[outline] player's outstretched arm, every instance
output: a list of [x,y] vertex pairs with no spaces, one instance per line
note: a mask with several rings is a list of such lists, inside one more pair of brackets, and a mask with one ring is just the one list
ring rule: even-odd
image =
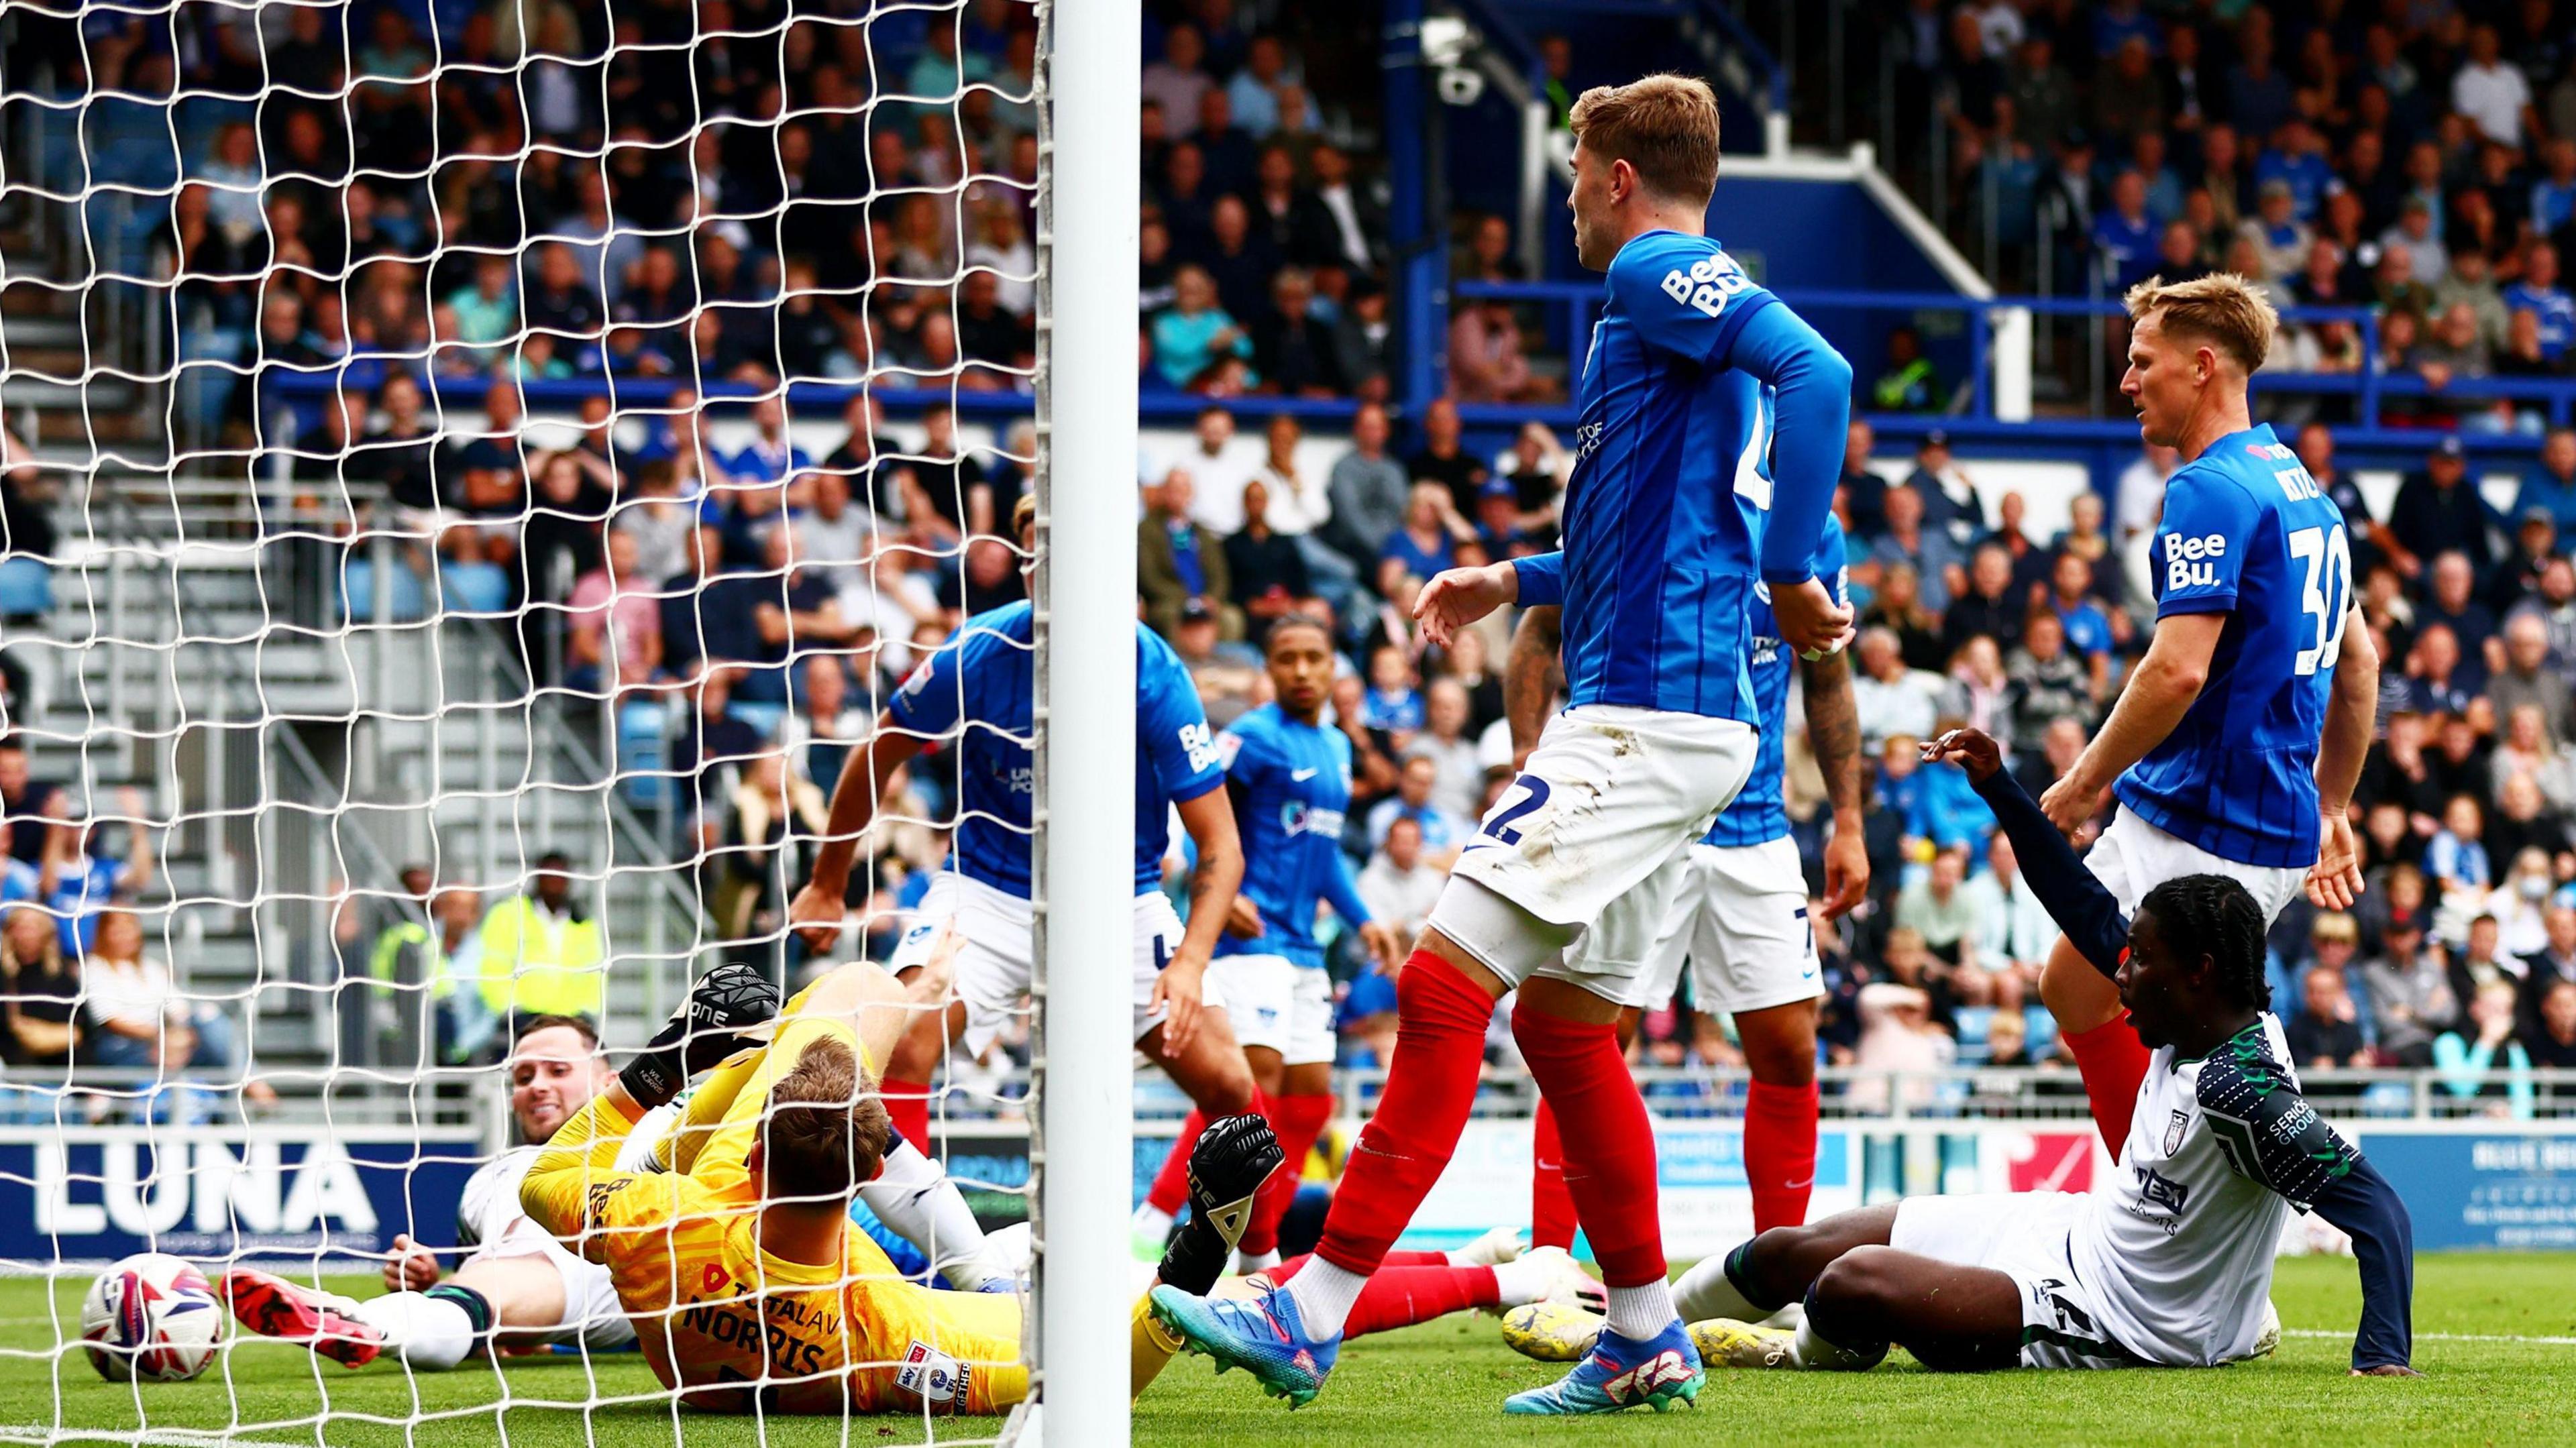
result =
[[2119,776],[2169,736],[2186,715],[2204,687],[2228,616],[2225,612],[2170,613],[2159,621],[2147,652],[2129,678],[2111,714],[2073,767],[2044,793],[2039,807],[2058,829],[2070,832],[2095,814],[2103,794]]
[[2351,1236],[2363,1286],[2363,1308],[2351,1360],[2356,1375],[2411,1375],[2412,1223],[2395,1189],[2306,1103],[2287,1073],[2263,1051],[2220,1050],[2208,1057],[2197,1080],[2196,1097],[2232,1169],[2306,1210],[2311,1210]]
[[1429,644],[1446,648],[1459,631],[1507,604],[1561,604],[1563,556],[1561,552],[1473,567],[1448,569],[1433,577],[1420,591],[1412,612]]
[[2000,745],[1982,731],[1962,728],[1940,736],[1924,745],[1924,758],[1959,764],[2010,840],[2023,875],[2070,943],[2106,978],[2115,975],[2126,953],[2129,925],[2115,898],[2088,871],[2067,840],[2002,765]]
[[823,841],[816,854],[812,879],[792,900],[788,920],[812,951],[829,950],[847,913],[846,894],[859,840],[873,821],[880,794],[891,774],[920,753],[926,742],[896,722],[891,710],[882,713],[867,747],[851,752],[834,787]]
[[2348,909],[2365,888],[2360,853],[2348,812],[2350,799],[2364,765],[2375,722],[2378,695],[2379,661],[2359,606],[2353,608],[2344,626],[2316,766],[2321,822],[2320,857],[2308,876],[2307,891],[2313,904],[2326,909]]

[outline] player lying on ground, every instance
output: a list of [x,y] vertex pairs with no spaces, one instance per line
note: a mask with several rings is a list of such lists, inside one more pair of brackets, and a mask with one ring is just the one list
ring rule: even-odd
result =
[[[977,614],[917,665],[879,718],[869,744],[851,752],[833,788],[827,829],[809,881],[790,902],[789,920],[813,951],[829,950],[847,915],[847,890],[859,846],[895,773],[934,742],[955,752],[960,794],[952,860],[935,875],[891,962],[898,976],[917,970],[944,925],[966,938],[954,965],[955,997],[946,1011],[924,1013],[875,1067],[884,1077],[886,1106],[907,1139],[929,1141],[931,1084],[954,1041],[980,1057],[1028,1002],[1033,972],[1031,878],[1033,783],[1034,609],[1024,602]],[[1211,1117],[1260,1107],[1252,1075],[1209,978],[1210,960],[1243,876],[1244,861],[1212,734],[1189,674],[1167,642],[1137,623],[1134,950],[1130,974],[1132,1041]],[[1175,810],[1199,851],[1185,928],[1160,888],[1168,815]],[[1034,499],[1023,498],[1014,520],[1024,557],[1034,560]]]
[[[2302,1100],[2279,1023],[2266,1009],[2261,907],[2239,881],[2198,874],[2156,885],[2130,920],[2015,781],[1991,738],[1969,729],[1932,741],[1926,755],[1961,763],[2011,839],[2032,888],[2075,946],[2114,986],[2151,1059],[2110,1186],[2098,1192],[1929,1196],[1846,1212],[1809,1227],[1769,1231],[1690,1270],[1675,1291],[1692,1316],[1730,1320],[1697,1336],[1732,1364],[1867,1369],[1900,1344],[1929,1368],[2209,1366],[2248,1356],[2261,1335],[2277,1246],[2289,1212],[2311,1209],[2353,1238],[2364,1299],[2351,1361],[2355,1374],[2410,1375],[2412,1230],[2396,1191]],[[1793,1334],[1743,1325],[1802,1299],[1805,1320]]]
[[[1758,594],[1751,610],[1751,672],[1762,744],[1748,782],[1689,852],[1689,866],[1670,899],[1642,887],[1614,902],[1574,945],[1573,953],[1610,959],[1642,950],[1646,967],[1619,1023],[1622,1048],[1632,1039],[1643,1007],[1671,1001],[1686,961],[1697,1011],[1731,1015],[1750,1076],[1741,1149],[1756,1231],[1805,1223],[1815,1170],[1819,1109],[1816,1067],[1821,980],[1804,874],[1784,805],[1785,739],[1792,662],[1769,603]],[[1871,876],[1862,822],[1858,727],[1848,653],[1834,652],[1798,664],[1807,730],[1831,805],[1832,833],[1825,846],[1824,916],[1836,918],[1865,900]],[[1559,608],[1532,607],[1515,628],[1503,693],[1516,748],[1535,746],[1551,701],[1561,625]],[[1564,1180],[1563,1149],[1553,1110],[1543,1096],[1533,1119],[1532,1242],[1571,1247],[1579,1215]],[[1840,524],[1829,516],[1813,569],[1848,604],[1845,544]]]
[[[894,1046],[910,1015],[949,986],[937,956],[908,989],[865,961],[837,968],[788,1003],[766,1045],[731,1055],[743,1036],[771,1019],[777,995],[754,971],[729,965],[710,973],[647,1050],[557,1132],[528,1173],[520,1200],[532,1219],[608,1271],[655,1375],[689,1406],[722,1411],[1000,1411],[1026,1396],[1021,1303],[1015,1294],[940,1292],[903,1280],[877,1244],[848,1220],[851,1195],[876,1171],[892,1135],[871,1064]],[[1267,1124],[1247,1115],[1213,1125],[1194,1152],[1192,1216],[1163,1261],[1158,1278],[1204,1292],[1217,1282],[1254,1194],[1281,1159]],[[626,1137],[645,1116],[710,1067],[675,1134],[670,1172],[623,1172],[614,1166]],[[1131,1325],[1140,1384],[1179,1348],[1138,1300]]]
[[[357,1368],[388,1352],[412,1371],[447,1371],[475,1352],[527,1351],[567,1343],[602,1352],[632,1347],[636,1339],[606,1269],[575,1256],[528,1218],[520,1206],[520,1185],[546,1140],[613,1078],[587,1020],[541,1015],[521,1026],[508,1065],[512,1114],[524,1143],[478,1168],[459,1201],[458,1244],[471,1250],[443,1280],[436,1253],[400,1234],[383,1272],[387,1294],[362,1300],[306,1288],[252,1269],[233,1269],[220,1278],[220,1289],[244,1328],[257,1334],[303,1343],[321,1355]],[[986,1250],[984,1234],[953,1183],[914,1146],[897,1140],[880,1175],[860,1188],[860,1197],[895,1233],[916,1246],[952,1286],[973,1290],[993,1282],[1008,1286],[1009,1269]],[[619,1166],[636,1170],[666,1170],[674,1110],[666,1106],[632,1136]]]
[[1607,1326],[1595,1351],[1557,1383],[1506,1399],[1514,1414],[1598,1413],[1693,1399],[1705,1379],[1672,1301],[1662,1249],[1653,1126],[1618,1044],[1616,1024],[1641,962],[1569,960],[1566,947],[1614,901],[1640,887],[1667,888],[1688,869],[1688,849],[1745,784],[1760,743],[1747,660],[1754,589],[1767,585],[1783,639],[1803,653],[1840,648],[1852,618],[1813,571],[1847,426],[1851,367],[1705,234],[1719,162],[1718,108],[1704,82],[1667,74],[1585,92],[1569,113],[1576,141],[1569,201],[1579,259],[1609,276],[1581,381],[1580,459],[1563,518],[1564,551],[1440,574],[1416,601],[1426,640],[1437,645],[1504,605],[1561,604],[1569,707],[1555,718],[1457,863],[1398,982],[1400,1025],[1385,1092],[1335,1196],[1314,1261],[1283,1288],[1248,1302],[1209,1302],[1165,1287],[1152,1294],[1157,1313],[1192,1345],[1296,1404],[1312,1400],[1331,1371],[1351,1307],[1448,1164],[1474,1103],[1494,1002],[1514,990],[1513,1036],[1561,1126],[1567,1181],[1609,1287]]
[[[2150,559],[2157,612],[2151,644],[2079,760],[2041,796],[2041,811],[2069,833],[2096,814],[2108,789],[2118,810],[2084,861],[2124,911],[2134,914],[2150,887],[2188,874],[2225,874],[2245,884],[2268,926],[2303,885],[2321,908],[2348,908],[2363,881],[2346,807],[2370,745],[2378,664],[2359,608],[2344,517],[2268,425],[2251,422],[2246,381],[2266,360],[2278,317],[2257,288],[2224,274],[2171,285],[2152,278],[2125,295],[2133,326],[2121,391],[2134,403],[2145,442],[2176,448],[2185,463],[2168,480]],[[2040,991],[2082,1073],[2106,1147],[2118,1151],[2147,1061],[2136,1035],[2120,1022],[2117,993],[2070,939],[2058,942],[2043,974]]]
[[[1335,657],[1329,622],[1291,614],[1273,622],[1264,644],[1275,701],[1248,712],[1217,737],[1217,751],[1247,865],[1211,974],[1287,1158],[1281,1172],[1263,1193],[1241,1239],[1242,1269],[1248,1273],[1277,1263],[1276,1227],[1295,1195],[1300,1168],[1334,1111],[1331,1074],[1336,1048],[1333,991],[1315,925],[1318,903],[1328,903],[1390,975],[1401,966],[1398,940],[1390,928],[1371,919],[1339,842],[1351,794],[1352,768],[1349,738],[1321,718],[1332,686]],[[1188,1117],[1133,1224],[1138,1246],[1158,1255],[1186,1189],[1182,1174],[1192,1140],[1208,1119],[1203,1107]]]

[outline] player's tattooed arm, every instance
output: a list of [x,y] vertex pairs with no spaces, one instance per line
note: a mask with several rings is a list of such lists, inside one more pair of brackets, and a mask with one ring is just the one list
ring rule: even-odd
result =
[[926,742],[895,722],[891,712],[881,716],[868,746],[851,751],[833,788],[823,840],[816,853],[812,878],[792,900],[788,920],[810,949],[818,952],[830,949],[846,915],[846,894],[860,839],[873,822],[879,798],[892,774],[917,755]]
[[1831,918],[1850,912],[1865,897],[1871,879],[1864,834],[1860,760],[1861,741],[1848,652],[1837,652],[1801,662],[1802,680],[1810,744],[1822,773],[1833,818],[1833,835],[1826,845],[1826,914]]
[[1504,682],[1505,711],[1511,735],[1515,770],[1524,762],[1543,731],[1550,704],[1554,701],[1561,637],[1561,606],[1542,605],[1525,608],[1515,628],[1508,654]]

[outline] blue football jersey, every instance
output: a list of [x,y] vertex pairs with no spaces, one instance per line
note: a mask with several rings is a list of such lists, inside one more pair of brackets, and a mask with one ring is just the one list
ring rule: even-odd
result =
[[2223,438],[2170,477],[2149,563],[2161,618],[2188,613],[2228,612],[2204,687],[2176,729],[2114,784],[2118,800],[2149,823],[2224,859],[2263,867],[2304,867],[2316,861],[2320,820],[2314,768],[2351,597],[2351,552],[2342,512],[2265,424]]
[[1317,901],[1329,901],[1354,924],[1366,921],[1339,843],[1351,797],[1352,761],[1349,739],[1339,729],[1296,722],[1273,704],[1247,712],[1218,737],[1218,750],[1233,800],[1247,863],[1241,892],[1255,903],[1265,924],[1265,934],[1252,941],[1224,936],[1216,953],[1277,955],[1301,966],[1321,968],[1325,960],[1314,930]]
[[1774,428],[1778,423],[1781,551],[1803,566],[1829,505],[1848,413],[1849,366],[1709,238],[1658,230],[1630,240],[1615,257],[1580,379],[1577,463],[1562,513],[1562,552],[1518,562],[1523,603],[1563,603],[1562,644],[1568,703],[1643,707],[1759,723],[1749,666],[1756,577],[1774,578],[1751,513],[1774,509]]
[[[888,707],[898,726],[957,748],[960,795],[952,868],[969,877],[1024,899],[1030,894],[1034,779],[1032,608],[1024,601],[976,615],[914,668]],[[1222,783],[1216,744],[1190,677],[1168,644],[1141,624],[1137,626],[1136,894],[1159,888],[1169,805],[1205,794]]]
[[[1759,716],[1760,742],[1752,772],[1739,795],[1714,821],[1703,842],[1715,846],[1744,847],[1764,844],[1790,834],[1784,798],[1786,710],[1795,652],[1780,641],[1766,586],[1757,589],[1752,615],[1752,684]],[[1828,580],[1837,601],[1848,603],[1848,575],[1844,535],[1839,521],[1829,515],[1814,561],[1815,575]]]

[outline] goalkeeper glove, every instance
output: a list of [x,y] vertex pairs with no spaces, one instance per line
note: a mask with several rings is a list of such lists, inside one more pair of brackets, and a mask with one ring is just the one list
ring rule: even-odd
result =
[[1284,1152],[1268,1123],[1258,1114],[1245,1113],[1209,1123],[1196,1142],[1188,1162],[1189,1218],[1167,1248],[1157,1273],[1160,1282],[1201,1297],[1213,1288],[1247,1225],[1257,1191],[1284,1162]]
[[770,1021],[781,1002],[778,988],[752,966],[736,962],[719,965],[696,983],[687,999],[640,1053],[618,1075],[633,1101],[648,1110],[669,1102],[694,1075],[722,1061],[738,1047],[737,1033]]

